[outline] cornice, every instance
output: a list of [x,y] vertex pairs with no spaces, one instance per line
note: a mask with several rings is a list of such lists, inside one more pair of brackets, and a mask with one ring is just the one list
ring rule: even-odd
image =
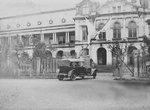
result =
[[76,8],[70,8],[68,9],[63,9],[59,10],[47,11],[35,13],[27,14],[20,15],[12,16],[4,17],[0,18],[0,20],[6,19],[17,18],[30,16],[39,15],[51,13],[55,13],[60,12],[69,11],[76,10]]
[[4,35],[8,33],[14,33],[12,32],[16,33],[15,32],[21,33],[19,32],[26,31],[24,32],[29,31],[35,31],[33,32],[38,31],[52,30],[56,30],[57,28],[57,30],[64,29],[75,28],[75,24],[69,24],[67,25],[62,25],[50,26],[40,27],[30,28],[20,29],[8,30],[4,31],[0,31],[0,35]]

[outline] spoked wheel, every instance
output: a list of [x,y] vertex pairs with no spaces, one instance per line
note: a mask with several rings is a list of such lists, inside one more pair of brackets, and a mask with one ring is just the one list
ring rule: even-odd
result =
[[74,81],[76,77],[75,73],[74,75],[73,73],[70,77],[71,80]]
[[97,75],[97,71],[95,70],[92,76],[93,76],[93,79],[95,79]]
[[72,80],[72,81],[76,79],[76,75],[74,70],[72,70],[68,72],[68,77],[69,75],[70,80]]
[[84,76],[80,77],[83,79],[84,79]]
[[70,80],[74,81],[76,78],[76,76],[73,72],[70,77]]

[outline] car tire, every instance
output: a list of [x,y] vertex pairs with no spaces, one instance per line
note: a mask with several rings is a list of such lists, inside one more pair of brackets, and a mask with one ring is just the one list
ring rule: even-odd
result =
[[63,76],[58,76],[59,81],[61,81],[65,78]]
[[83,79],[84,79],[84,76],[80,77]]
[[70,80],[74,81],[76,79],[76,75],[74,74],[73,73],[70,77]]
[[97,73],[96,69],[93,74],[93,79],[96,79]]
[[71,71],[71,73],[70,80],[74,81],[76,79],[76,75],[75,75],[74,71]]

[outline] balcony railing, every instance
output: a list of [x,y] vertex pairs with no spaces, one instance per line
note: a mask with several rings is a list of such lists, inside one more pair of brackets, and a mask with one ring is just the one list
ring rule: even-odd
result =
[[123,39],[121,38],[114,38],[111,40],[115,41],[119,41]]
[[129,37],[126,39],[131,40],[137,40],[139,38],[135,37]]
[[106,41],[106,37],[105,39],[99,39],[96,41]]

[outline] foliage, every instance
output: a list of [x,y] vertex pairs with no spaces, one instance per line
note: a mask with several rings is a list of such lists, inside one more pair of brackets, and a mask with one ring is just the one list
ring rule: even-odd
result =
[[143,36],[143,42],[148,46],[150,46],[150,40],[147,36]]
[[46,44],[44,43],[39,43],[35,46],[34,50],[33,57],[36,57],[45,58],[48,53],[46,50]]

